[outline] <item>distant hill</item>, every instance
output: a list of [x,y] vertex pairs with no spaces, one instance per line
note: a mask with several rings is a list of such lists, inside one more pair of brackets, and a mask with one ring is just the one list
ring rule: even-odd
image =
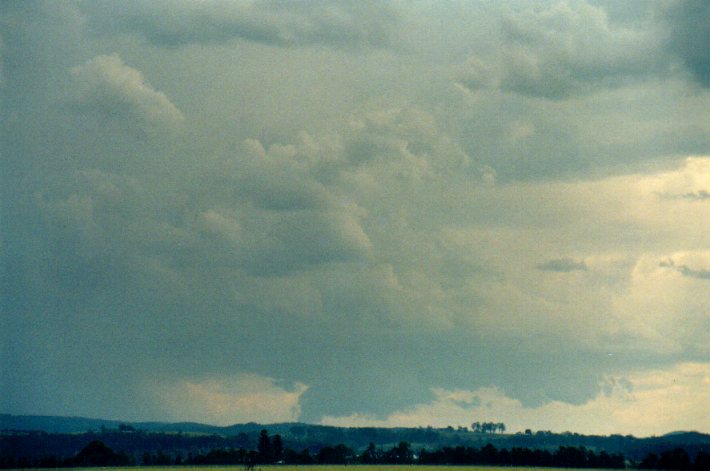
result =
[[[76,417],[0,414],[0,431],[39,431],[49,433],[80,433],[85,432],[117,429],[120,425],[127,425],[137,430],[153,432],[178,433],[176,432],[227,435],[234,435],[244,432],[258,432],[265,426],[254,423],[240,424],[229,426],[220,426],[190,422],[136,422]],[[279,425],[271,425],[276,429]]]
[[0,431],[41,431],[49,433],[74,433],[85,432],[91,430],[100,430],[101,427],[108,428],[116,428],[122,423],[118,421],[77,417],[40,416],[28,415],[18,415],[0,414]]
[[243,433],[257,433],[266,428],[271,433],[287,434],[293,429],[306,429],[311,433],[321,434],[325,431],[332,431],[339,428],[335,427],[297,423],[260,424],[252,422],[225,426],[221,426],[191,422],[137,422],[75,417],[0,414],[0,431],[33,431],[51,433],[70,433],[97,432],[103,430],[115,430],[122,425],[146,432],[215,434],[225,436],[231,436]]
[[294,423],[266,424],[251,423],[220,426],[190,422],[171,423],[157,422],[128,422],[78,417],[30,416],[0,414],[0,445],[13,441],[15,447],[22,443],[28,453],[75,454],[88,440],[99,439],[116,449],[134,453],[142,453],[148,451],[178,449],[185,453],[195,450],[218,447],[234,447],[255,448],[259,432],[265,428],[270,435],[278,434],[282,436],[285,446],[298,450],[308,449],[317,450],[325,446],[343,444],[355,450],[364,450],[371,442],[379,447],[388,447],[403,442],[410,443],[413,449],[434,449],[460,446],[481,447],[489,443],[500,449],[510,449],[516,447],[553,450],[561,446],[572,447],[585,447],[592,450],[603,450],[609,453],[622,453],[628,458],[637,460],[649,453],[656,453],[683,447],[693,456],[699,451],[710,452],[710,435],[696,432],[675,432],[657,437],[639,438],[629,435],[598,436],[543,431],[507,434],[475,433],[465,429],[420,427],[416,428],[377,428],[373,427],[351,428]]

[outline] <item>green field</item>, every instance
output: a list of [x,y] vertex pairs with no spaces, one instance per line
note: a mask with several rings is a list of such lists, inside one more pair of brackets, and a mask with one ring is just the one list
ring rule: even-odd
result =
[[[299,465],[277,466],[255,466],[253,471],[307,471],[311,469],[315,471],[438,471],[542,471],[546,470],[557,471],[565,468],[517,467],[481,466],[439,466],[417,465]],[[234,471],[244,470],[244,466],[175,466],[107,468],[63,468],[68,470],[85,471],[91,471],[104,470],[119,471],[123,470],[130,471],[142,470],[151,471]],[[588,468],[584,471],[595,471]]]

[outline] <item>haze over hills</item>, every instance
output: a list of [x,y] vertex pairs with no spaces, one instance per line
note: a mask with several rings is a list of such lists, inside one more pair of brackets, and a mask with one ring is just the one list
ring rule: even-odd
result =
[[[202,433],[224,435],[234,435],[240,433],[252,433],[265,429],[272,433],[282,433],[296,427],[303,427],[311,429],[336,430],[347,430],[353,428],[310,424],[299,422],[264,424],[253,422],[223,426],[194,422],[126,421],[111,419],[105,419],[81,417],[0,414],[0,432],[15,431],[38,431],[48,433],[81,433],[91,431],[118,429],[120,425],[127,425],[138,431],[151,432],[165,432]],[[693,431],[672,431],[662,435],[646,438],[649,439],[665,438],[671,440],[681,437],[684,442],[689,440],[703,442],[710,439],[710,434]],[[354,427],[354,429],[375,430],[419,430],[424,427],[411,428],[405,427],[388,428],[379,427]],[[462,433],[472,433],[459,427],[441,428],[434,429],[430,427],[424,429]],[[586,436],[572,432],[558,433],[540,432],[549,435],[570,436],[568,435]],[[508,436],[521,434],[483,434],[489,437],[496,436]],[[644,439],[626,434],[626,438]],[[610,435],[616,437],[622,435]]]
[[[298,423],[274,424],[265,425],[253,422],[223,426],[192,422],[126,421],[80,417],[0,414],[0,431],[39,431],[49,433],[81,433],[89,431],[95,431],[116,429],[123,424],[138,430],[147,432],[182,433],[197,433],[227,435],[235,435],[239,433],[245,433],[258,432],[265,428],[276,433],[286,430],[294,426],[306,426],[306,424]],[[311,427],[319,427],[312,424]]]
[[225,427],[189,422],[168,423],[164,422],[131,422],[114,420],[79,417],[46,416],[38,415],[22,415],[0,414],[0,430],[35,431],[41,431],[49,433],[79,433],[92,430],[96,431],[102,429],[115,429],[122,424],[130,425],[135,428],[146,431],[175,432],[180,431],[189,432],[216,433]]

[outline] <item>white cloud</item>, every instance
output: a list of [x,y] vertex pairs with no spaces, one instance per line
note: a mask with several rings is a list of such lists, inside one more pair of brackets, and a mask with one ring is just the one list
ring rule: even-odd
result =
[[282,386],[274,379],[252,374],[242,374],[234,377],[202,380],[185,379],[173,384],[165,384],[155,392],[173,421],[193,421],[212,424],[225,425],[255,421],[270,423],[296,421],[299,415],[301,396],[309,387],[301,383],[295,383],[289,388]]
[[184,119],[183,115],[163,92],[155,90],[145,79],[140,71],[125,64],[117,54],[97,56],[80,66],[72,68],[71,72],[78,86],[76,102],[82,109],[99,114],[107,119],[117,118],[135,121],[146,127],[174,127],[182,123]]
[[681,363],[667,369],[634,372],[626,377],[608,377],[600,387],[602,391],[594,398],[580,405],[554,401],[538,407],[526,407],[497,388],[487,387],[471,391],[436,388],[432,390],[434,398],[431,402],[389,414],[384,420],[359,414],[343,417],[323,417],[322,424],[354,427],[377,426],[396,427],[437,426],[468,426],[475,421],[492,421],[505,423],[509,431],[522,431],[528,428],[535,430],[570,431],[592,434],[633,434],[637,436],[661,435],[673,430],[694,430],[707,432],[710,416],[707,405],[710,400],[710,363]]
[[710,158],[699,156],[685,158],[681,167],[644,178],[640,183],[641,188],[646,191],[670,198],[687,197],[691,199],[693,195],[700,195],[710,192]]
[[[704,235],[710,227],[710,205],[704,200],[668,196],[702,192],[707,186],[709,158],[695,157],[683,161],[675,169],[646,174],[635,174],[592,181],[537,184],[518,184],[471,190],[460,199],[479,202],[482,207],[496,205],[498,220],[493,224],[458,223],[441,231],[440,241],[461,258],[472,257],[488,276],[475,272],[458,274],[458,289],[448,289],[442,301],[462,326],[528,339],[533,332],[545,338],[572,338],[592,349],[639,349],[653,351],[708,351],[704,339],[710,319],[706,306],[710,303],[707,272],[710,268]],[[455,295],[467,300],[468,309],[452,303]],[[468,217],[476,210],[471,206]]]
[[691,349],[699,352],[710,353],[708,338],[710,326],[710,277],[697,276],[710,271],[710,251],[698,251],[648,255],[641,257],[631,273],[629,290],[614,301],[614,312],[618,320],[618,324],[609,326],[611,331],[621,327],[624,336],[641,336],[650,350],[658,351],[663,348],[675,352]]

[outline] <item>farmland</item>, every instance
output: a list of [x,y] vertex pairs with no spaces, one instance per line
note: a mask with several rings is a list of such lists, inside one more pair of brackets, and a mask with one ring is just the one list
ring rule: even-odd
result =
[[[580,468],[556,468],[522,467],[470,466],[433,466],[411,465],[308,465],[292,466],[269,465],[265,466],[256,466],[253,471],[374,471],[512,471],[538,471],[567,469],[571,470]],[[242,471],[246,468],[239,466],[201,466],[191,467],[187,466],[173,467],[154,466],[156,467],[121,467],[111,468],[112,471],[135,471],[139,469],[143,471]],[[106,470],[106,468],[65,468],[66,470],[91,471]]]

